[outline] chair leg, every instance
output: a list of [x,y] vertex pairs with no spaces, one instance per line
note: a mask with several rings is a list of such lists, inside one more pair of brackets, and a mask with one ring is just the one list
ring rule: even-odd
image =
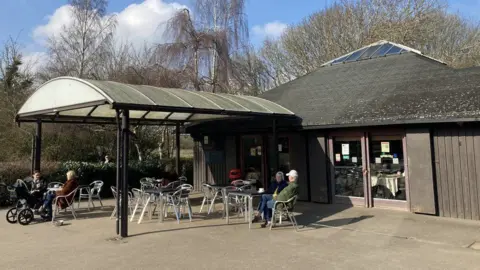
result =
[[294,227],[297,232],[298,232],[298,226],[295,216],[294,217],[293,213],[288,213],[288,216],[291,222],[292,222],[292,226]]
[[[101,206],[101,209],[103,209],[103,204],[99,193],[97,197],[99,200],[99,202]],[[93,200],[92,203],[93,205]]]
[[202,201],[201,207],[200,208],[199,213],[201,213],[205,203],[207,199],[204,195],[204,197]]
[[173,206],[177,221],[178,225],[180,223],[179,210],[180,206],[178,206],[174,204]]
[[138,198],[136,203],[135,206],[134,210],[133,210],[131,215],[130,222],[132,222],[136,213],[137,210],[140,202],[140,198]]
[[188,212],[189,216],[190,222],[192,221],[192,210],[191,205],[189,200],[187,199]]
[[117,210],[117,206],[115,205],[114,209],[110,217],[111,220],[114,216],[115,217]]
[[276,212],[275,214],[275,209],[272,209],[271,221],[270,226],[270,231],[274,226],[275,222],[275,218]]
[[57,205],[56,201],[54,201],[55,205],[54,204],[54,208],[52,212],[52,224],[54,223],[55,219],[58,206]]
[[73,202],[70,206],[72,214],[74,218],[75,220],[76,218],[76,213],[75,212]]

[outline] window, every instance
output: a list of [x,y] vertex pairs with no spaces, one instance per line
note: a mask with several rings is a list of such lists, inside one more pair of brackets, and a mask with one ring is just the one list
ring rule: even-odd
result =
[[404,169],[404,163],[403,142],[401,136],[373,136],[370,143],[370,174],[372,190],[371,192],[373,198],[396,200],[406,200],[405,180]]

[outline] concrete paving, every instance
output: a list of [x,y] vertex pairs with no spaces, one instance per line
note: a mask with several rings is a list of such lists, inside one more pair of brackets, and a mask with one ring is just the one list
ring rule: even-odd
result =
[[[59,267],[73,269],[247,269],[480,269],[480,252],[468,247],[480,238],[480,222],[465,221],[418,215],[390,210],[354,208],[306,203],[299,203],[297,210],[301,229],[296,233],[288,223],[271,231],[260,228],[257,223],[250,231],[242,218],[234,219],[234,224],[227,225],[218,213],[207,217],[203,214],[198,214],[198,206],[194,207],[195,216],[192,223],[185,219],[178,225],[171,216],[162,223],[157,222],[156,218],[140,224],[129,223],[129,238],[114,241],[115,232],[115,220],[108,219],[113,207],[91,211],[81,210],[77,220],[67,220],[64,226],[56,227],[47,222],[25,226],[0,221],[0,269],[49,269]],[[0,215],[5,216],[6,210],[1,210]],[[113,201],[106,203],[112,205]]]

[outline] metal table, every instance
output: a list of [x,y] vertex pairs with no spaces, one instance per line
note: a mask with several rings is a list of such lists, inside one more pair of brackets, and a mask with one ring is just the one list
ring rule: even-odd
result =
[[[257,191],[232,191],[234,192],[229,192],[227,196],[227,202],[229,197],[241,197],[247,200],[247,210],[245,214],[247,221],[248,221],[249,229],[251,229],[252,220],[253,208],[253,198],[256,197],[261,196],[267,193],[261,192],[261,193]],[[229,224],[229,209],[228,205],[225,205],[226,211],[226,223]]]
[[[224,193],[225,195],[225,190],[228,188],[230,188],[235,187],[229,184],[213,184],[209,186],[217,191],[215,193],[215,194],[211,202],[211,204],[209,208],[208,213],[211,213],[212,209],[219,194],[220,193],[222,197]],[[225,198],[224,201],[224,210],[225,208]],[[225,215],[225,210],[224,213]]]
[[[157,188],[159,189],[146,189],[142,192],[149,195],[147,201],[146,201],[142,210],[141,215],[137,223],[140,224],[142,221],[146,210],[149,205],[150,201],[152,200],[152,196],[158,198],[159,202],[160,213],[159,216],[159,222],[163,222],[163,211],[162,213],[164,201],[163,203],[164,194],[169,193],[175,192],[177,190],[170,188],[166,189],[162,188]],[[135,213],[138,208],[139,203],[141,199],[144,199],[141,197],[137,199],[137,200],[133,213]],[[153,213],[150,214],[153,216]]]

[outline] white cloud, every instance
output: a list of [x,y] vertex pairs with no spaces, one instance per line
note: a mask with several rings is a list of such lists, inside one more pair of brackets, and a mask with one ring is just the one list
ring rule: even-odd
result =
[[25,52],[22,57],[22,71],[26,71],[32,73],[32,74],[37,72],[46,62],[46,57],[47,57],[46,53],[42,52]]
[[[130,42],[136,47],[142,46],[146,43],[158,42],[162,42],[165,24],[174,14],[177,10],[188,7],[177,3],[167,3],[162,0],[146,0],[139,4],[131,4],[123,10],[115,14],[117,19],[117,25],[115,33],[115,39],[119,42]],[[72,22],[71,8],[68,4],[60,7],[51,15],[46,17],[48,20],[46,24],[38,26],[33,30],[33,40],[40,45],[44,45],[47,38],[55,35],[62,31],[62,27]],[[111,13],[106,16],[111,16]]]
[[272,21],[274,22],[270,22],[263,25],[257,25],[252,28],[253,32],[253,34],[257,37],[262,39],[269,38],[279,38],[282,34],[287,28],[287,24],[283,23],[279,21]]

